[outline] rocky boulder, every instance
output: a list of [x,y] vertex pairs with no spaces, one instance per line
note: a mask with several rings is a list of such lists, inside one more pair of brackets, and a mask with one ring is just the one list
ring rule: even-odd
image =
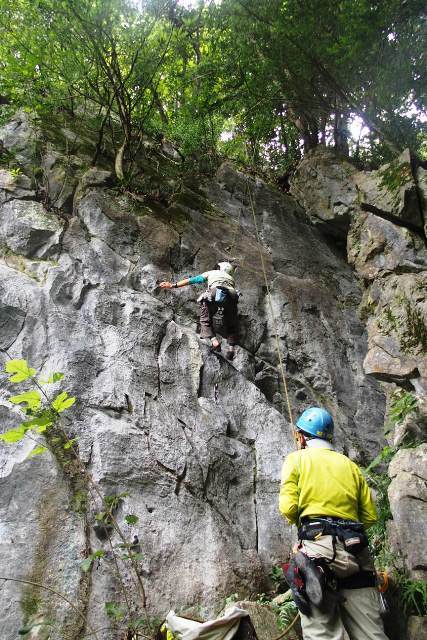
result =
[[425,517],[427,497],[427,444],[424,443],[415,448],[400,450],[389,465],[389,474],[392,480],[388,490],[389,499],[393,515],[392,527],[394,532],[393,538],[396,552],[400,554],[411,579],[416,580],[427,580],[427,527]]
[[425,293],[427,289],[427,273],[392,275],[381,282],[375,281],[370,288],[369,295],[372,315],[368,320],[368,352],[364,361],[364,368],[367,373],[385,381],[401,383],[405,380],[410,380],[415,389],[424,394],[427,387],[427,304]]
[[291,181],[290,192],[303,208],[312,222],[326,233],[341,240],[346,238],[351,219],[359,207],[358,202],[358,194],[354,178],[356,170],[353,165],[339,157],[331,150],[323,146],[319,146],[306,154],[297,169]]
[[5,249],[17,254],[27,257],[46,258],[58,252],[61,234],[63,230],[62,224],[54,217],[49,215],[41,203],[34,201],[11,200],[0,206],[0,245]]
[[375,213],[381,216],[385,216],[411,228],[423,232],[424,222],[420,202],[417,184],[413,174],[411,159],[408,148],[397,158],[390,163],[381,167],[377,171],[363,172],[356,173],[353,177],[359,193],[359,201],[362,209]]

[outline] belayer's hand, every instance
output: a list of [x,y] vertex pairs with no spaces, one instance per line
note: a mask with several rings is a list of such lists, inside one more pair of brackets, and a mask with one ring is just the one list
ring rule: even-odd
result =
[[162,288],[166,288],[169,289],[173,287],[172,283],[168,281],[162,281],[159,286]]

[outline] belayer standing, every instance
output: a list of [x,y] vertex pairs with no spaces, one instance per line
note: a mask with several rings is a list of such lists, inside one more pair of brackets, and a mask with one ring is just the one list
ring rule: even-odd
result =
[[369,488],[358,466],[345,456],[335,451],[332,444],[333,422],[331,415],[323,408],[313,407],[303,412],[297,422],[297,433],[300,449],[288,455],[283,463],[279,503],[280,513],[293,524],[297,524],[299,543],[294,549],[295,554],[285,574],[300,612],[304,640],[343,640],[345,628],[351,640],[386,640],[379,610],[379,595],[376,586],[376,574],[369,550],[365,529],[377,521],[376,511]]
[[221,352],[221,344],[215,333],[213,325],[213,318],[219,307],[223,308],[223,324],[227,339],[228,346],[226,357],[232,361],[238,339],[238,301],[239,295],[236,290],[233,276],[235,269],[230,262],[219,262],[214,269],[195,276],[189,277],[175,283],[165,281],[160,283],[161,288],[178,288],[188,285],[206,283],[209,288],[198,299],[200,306],[200,312],[201,338],[210,338],[213,351]]

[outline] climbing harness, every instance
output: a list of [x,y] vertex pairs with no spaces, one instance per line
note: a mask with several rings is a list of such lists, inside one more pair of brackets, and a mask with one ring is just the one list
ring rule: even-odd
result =
[[364,530],[362,523],[348,520],[331,517],[320,517],[310,520],[304,521],[298,530],[298,536],[299,540],[306,540],[313,541],[324,535],[331,535],[335,544],[337,538],[343,543],[345,550],[355,556],[368,546],[368,539]]

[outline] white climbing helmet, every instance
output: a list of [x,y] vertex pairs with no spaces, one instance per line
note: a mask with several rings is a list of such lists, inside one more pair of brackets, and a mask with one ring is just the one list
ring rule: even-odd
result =
[[232,276],[235,270],[235,267],[229,262],[223,261],[225,262],[219,262],[218,265],[218,269]]

